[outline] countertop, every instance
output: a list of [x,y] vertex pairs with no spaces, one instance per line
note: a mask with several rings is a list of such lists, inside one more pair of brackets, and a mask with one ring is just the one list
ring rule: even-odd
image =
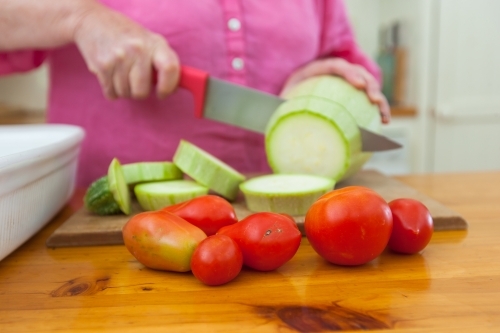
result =
[[500,171],[487,173],[412,175],[397,178],[461,214],[469,223],[469,230],[435,232],[430,244],[420,255],[399,255],[387,251],[370,263],[357,267],[343,267],[329,264],[315,253],[305,237],[294,259],[275,271],[266,273],[245,269],[231,283],[217,287],[204,286],[189,273],[175,273],[155,271],[144,267],[121,245],[54,249],[46,248],[45,243],[50,234],[79,208],[84,191],[78,189],[70,203],[40,232],[0,263],[0,332],[129,332],[144,331],[193,332],[311,332],[346,330],[382,330],[422,332],[499,332],[500,326]]

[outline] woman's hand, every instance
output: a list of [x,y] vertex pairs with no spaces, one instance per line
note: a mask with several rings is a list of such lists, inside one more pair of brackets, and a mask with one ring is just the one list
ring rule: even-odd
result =
[[178,83],[180,71],[179,61],[177,55],[170,47],[168,43],[163,37],[148,30],[126,17],[99,4],[82,13],[74,33],[74,41],[82,54],[90,71],[97,76],[105,96],[110,99],[121,98],[129,98],[140,99],[148,97],[153,86],[158,97],[162,98],[174,91]]
[[357,88],[365,91],[368,97],[371,102],[378,105],[383,123],[389,123],[390,119],[390,108],[386,98],[381,92],[380,86],[375,78],[363,67],[359,65],[352,64],[341,58],[329,58],[314,61],[298,69],[288,78],[280,95],[283,96],[294,86],[300,82],[312,76],[323,75],[327,74],[340,76]]

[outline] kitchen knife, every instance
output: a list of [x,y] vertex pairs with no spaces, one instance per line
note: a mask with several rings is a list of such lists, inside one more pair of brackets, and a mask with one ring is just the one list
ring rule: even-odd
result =
[[[182,65],[179,86],[189,90],[193,93],[195,104],[195,116],[199,118],[206,118],[258,132],[264,133],[268,122],[273,113],[282,102],[286,101],[277,96],[253,89],[233,84],[229,82],[211,77],[205,71]],[[400,144],[391,140],[386,137],[373,132],[358,126],[361,134],[362,144],[362,150],[366,152],[382,151],[400,148]]]

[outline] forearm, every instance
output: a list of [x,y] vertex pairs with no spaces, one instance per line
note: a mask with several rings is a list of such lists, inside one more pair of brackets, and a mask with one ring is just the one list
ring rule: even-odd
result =
[[24,49],[39,49],[56,47],[70,43],[74,41],[74,34],[83,17],[90,11],[95,10],[101,10],[105,8],[94,0],[0,0],[0,51],[8,51]]

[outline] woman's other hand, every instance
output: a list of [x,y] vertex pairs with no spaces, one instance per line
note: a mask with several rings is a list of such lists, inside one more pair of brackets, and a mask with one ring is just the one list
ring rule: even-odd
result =
[[97,76],[105,96],[110,99],[125,98],[143,99],[150,95],[151,89],[155,89],[157,97],[162,98],[174,91],[178,84],[180,71],[180,66],[178,56],[171,48],[165,38],[146,29],[128,18],[101,5],[97,5],[83,12],[74,32],[74,41],[82,54],[90,71]]
[[378,82],[365,68],[359,65],[352,64],[341,58],[328,58],[326,59],[316,60],[298,69],[290,75],[284,86],[280,95],[283,96],[294,86],[300,82],[310,77],[320,75],[336,75],[343,78],[355,87],[365,91],[370,101],[378,106],[382,119],[382,123],[389,123],[390,119],[390,108],[386,98],[382,93]]

